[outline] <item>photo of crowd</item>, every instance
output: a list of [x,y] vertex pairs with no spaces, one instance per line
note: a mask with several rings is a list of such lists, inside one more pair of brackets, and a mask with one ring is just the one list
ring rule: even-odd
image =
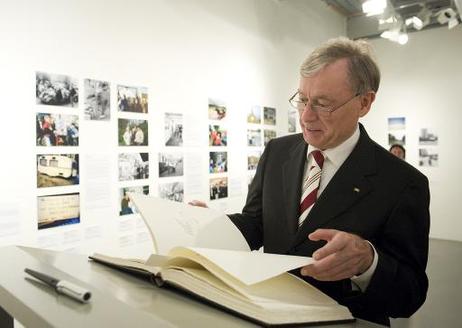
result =
[[118,138],[119,146],[148,146],[148,124],[147,120],[125,119],[118,119]]
[[276,138],[276,131],[274,130],[269,130],[265,129],[264,132],[264,146],[266,146],[269,141],[274,138]]
[[149,153],[121,153],[118,158],[119,176],[119,181],[124,181],[144,179],[149,179]]
[[227,172],[227,152],[210,152],[209,159],[209,173],[220,173]]
[[182,176],[183,174],[183,153],[159,153],[159,177],[163,177]]
[[138,213],[136,209],[136,207],[131,200],[128,194],[131,193],[141,193],[147,195],[149,194],[149,186],[145,186],[125,187],[120,189],[119,193],[119,197],[120,207],[119,214],[120,216]]
[[148,113],[148,92],[147,88],[143,87],[132,87],[128,86],[118,85],[117,88],[117,94],[118,110],[122,112]]
[[228,179],[227,177],[224,177],[220,178],[216,178],[210,179],[209,187],[210,189],[210,200],[214,200],[228,197]]
[[84,79],[84,116],[86,120],[110,120],[110,83],[108,82],[89,79]]
[[269,125],[276,125],[276,109],[274,108],[269,107],[265,107],[263,108],[264,112],[264,124]]
[[37,157],[37,188],[78,185],[79,183],[79,154],[39,154]]
[[36,103],[38,104],[59,106],[78,107],[78,102],[79,98],[78,93],[78,84],[77,80],[65,75],[52,74],[41,72],[36,72]]
[[211,120],[221,120],[225,118],[226,116],[227,109],[221,101],[220,101],[209,99],[208,112],[208,118]]
[[173,182],[171,183],[160,184],[159,187],[159,197],[161,198],[170,200],[178,202],[183,202],[184,196],[184,187],[183,182]]
[[165,113],[165,146],[183,146],[183,115],[175,113]]
[[227,131],[219,126],[217,125],[209,125],[209,146],[227,146]]
[[261,106],[253,106],[250,108],[250,112],[248,113],[247,120],[248,123],[259,124],[261,123],[261,113],[262,109]]
[[70,194],[65,194],[41,196],[37,197],[38,215],[38,230],[65,225],[80,223],[80,200],[79,193],[72,193]]
[[79,132],[78,115],[67,115],[44,113],[36,113],[36,146],[78,146],[79,142]]
[[250,146],[260,146],[262,145],[261,140],[261,129],[248,129],[247,132],[247,145]]
[[256,170],[257,166],[261,156],[261,152],[259,151],[253,151],[255,152],[250,152],[248,155],[248,170]]

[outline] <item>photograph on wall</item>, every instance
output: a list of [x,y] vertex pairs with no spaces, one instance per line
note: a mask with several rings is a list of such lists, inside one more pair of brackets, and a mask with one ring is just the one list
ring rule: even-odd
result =
[[274,130],[269,130],[265,129],[264,132],[264,146],[266,146],[271,139],[276,138],[276,131]]
[[183,182],[171,182],[173,183],[169,183],[159,184],[159,197],[165,199],[178,202],[183,202],[184,196],[184,186]]
[[262,110],[261,106],[258,106],[256,105],[251,107],[249,112],[247,116],[247,121],[248,123],[259,124],[261,123],[261,115]]
[[159,153],[159,177],[164,177],[183,176],[183,153]]
[[137,186],[120,188],[119,193],[119,201],[120,205],[119,214],[120,216],[138,213],[136,207],[129,197],[129,193],[136,193],[148,195],[149,193],[149,187],[150,186],[147,185],[143,186]]
[[36,72],[36,104],[71,107],[78,107],[79,96],[78,93],[78,80],[66,75],[53,74],[42,72]]
[[79,183],[79,154],[39,154],[37,157],[37,188],[78,185]]
[[165,113],[165,146],[183,146],[183,115],[176,113]]
[[84,79],[84,118],[87,120],[95,120],[106,121],[110,120],[110,83],[108,82],[90,79]]
[[60,226],[80,223],[80,200],[79,193],[71,193],[69,194],[64,194],[41,196],[37,197],[38,215],[38,229],[45,229]]
[[227,130],[222,127],[218,125],[209,125],[209,146],[227,146]]
[[209,155],[209,173],[223,173],[228,171],[227,166],[227,152],[210,152]]
[[261,151],[253,151],[248,153],[248,170],[256,170],[259,161],[261,156]]
[[422,128],[420,131],[419,140],[419,145],[438,145],[438,136],[435,132],[430,129],[426,128]]
[[398,130],[394,131],[389,131],[388,134],[388,141],[390,146],[396,144],[404,146],[406,144],[406,140],[405,131],[403,130],[400,131]]
[[36,113],[36,146],[79,146],[79,124],[77,115],[68,115],[44,113]]
[[261,129],[247,129],[247,145],[250,146],[260,146],[262,145],[261,141]]
[[117,94],[118,110],[121,112],[128,112],[141,113],[148,114],[148,89],[145,87],[137,87],[129,86],[117,85]]
[[274,108],[268,107],[264,107],[263,110],[264,120],[264,124],[269,125],[276,125],[276,109]]
[[208,111],[208,118],[211,120],[221,120],[225,118],[226,117],[227,109],[225,105],[222,101],[209,98]]
[[438,165],[438,153],[435,148],[430,147],[426,147],[424,148],[419,148],[419,166],[424,167],[437,167]]
[[144,179],[149,179],[149,153],[121,153],[118,157],[119,177],[119,181],[126,181]]
[[210,193],[210,200],[214,200],[228,197],[228,178],[226,177],[223,177],[219,178],[214,178],[210,179],[209,185]]
[[255,171],[249,171],[249,173],[247,179],[248,189],[250,189],[251,183],[252,183],[256,173]]
[[388,130],[404,130],[406,126],[405,125],[406,122],[405,117],[392,117],[388,118]]
[[288,115],[288,132],[291,133],[295,133],[296,131],[297,112],[298,111],[293,110],[289,110]]
[[119,146],[148,146],[148,124],[147,120],[129,119],[118,119],[118,142]]

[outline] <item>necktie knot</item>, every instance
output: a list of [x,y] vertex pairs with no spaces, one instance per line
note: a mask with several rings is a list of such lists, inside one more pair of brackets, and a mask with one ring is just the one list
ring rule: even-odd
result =
[[325,158],[323,154],[320,150],[315,150],[311,152],[312,155],[314,160],[319,167],[320,168],[322,169]]

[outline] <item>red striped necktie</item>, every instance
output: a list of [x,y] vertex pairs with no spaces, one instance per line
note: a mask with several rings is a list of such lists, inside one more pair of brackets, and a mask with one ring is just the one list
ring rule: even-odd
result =
[[324,156],[320,150],[315,150],[310,153],[312,157],[311,165],[306,179],[304,179],[302,189],[302,194],[300,206],[299,227],[300,227],[308,215],[316,200],[320,182],[322,172],[322,168],[324,163]]

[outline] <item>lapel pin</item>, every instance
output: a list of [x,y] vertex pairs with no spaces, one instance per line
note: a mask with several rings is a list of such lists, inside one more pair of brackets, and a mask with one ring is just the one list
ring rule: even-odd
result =
[[356,187],[354,187],[353,190],[354,192],[359,193],[360,191],[360,189]]

